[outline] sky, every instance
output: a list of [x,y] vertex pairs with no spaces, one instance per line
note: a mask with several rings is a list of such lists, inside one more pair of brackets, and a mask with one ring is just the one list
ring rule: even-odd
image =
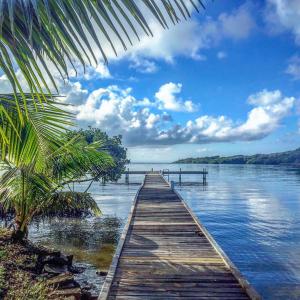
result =
[[[99,63],[88,68],[86,73],[81,72],[76,76],[74,71],[67,83],[58,78],[60,90],[64,102],[71,103],[78,127],[86,128],[90,126],[97,127],[111,135],[122,135],[124,144],[128,149],[128,155],[132,162],[171,162],[180,158],[219,155],[267,153],[291,150],[300,147],[300,0],[268,0],[262,1],[216,0],[206,2],[206,9],[193,13],[191,18],[165,30],[150,17],[148,21],[155,37],[142,36],[140,42],[136,41],[125,52],[116,41],[117,58],[107,44],[105,48],[109,62],[105,66],[98,52]],[[0,92],[8,92],[9,84],[5,75],[0,75]]]

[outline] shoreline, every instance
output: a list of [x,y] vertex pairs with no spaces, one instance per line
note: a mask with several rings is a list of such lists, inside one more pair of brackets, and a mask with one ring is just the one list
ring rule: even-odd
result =
[[[84,268],[77,266],[73,262],[73,255],[66,255],[61,251],[38,245],[29,240],[19,243],[12,243],[11,231],[5,229],[1,229],[0,244],[0,299],[20,299],[25,296],[29,299],[43,300],[44,299],[65,299],[65,298],[77,300],[96,300],[98,295],[92,295],[91,291],[92,287],[88,283],[84,285],[77,281],[76,275],[84,272]],[[97,272],[97,276],[106,276],[106,272]]]

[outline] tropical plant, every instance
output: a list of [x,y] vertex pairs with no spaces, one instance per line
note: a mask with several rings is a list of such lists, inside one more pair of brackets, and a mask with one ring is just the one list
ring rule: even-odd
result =
[[96,142],[102,141],[104,147],[99,149],[99,151],[103,151],[104,148],[112,157],[114,161],[114,166],[107,169],[100,166],[94,166],[93,170],[91,173],[91,181],[97,181],[102,180],[102,182],[117,181],[125,170],[125,165],[129,163],[129,161],[127,158],[127,149],[122,146],[122,137],[121,135],[110,137],[106,133],[102,131],[98,128],[89,127],[88,129],[83,129],[71,131],[67,134],[68,138],[70,139],[78,135],[82,137],[88,144],[92,144]]
[[[170,20],[174,24],[180,21],[179,15],[185,18],[190,16],[187,3],[198,9],[193,0],[162,0],[158,3],[152,0],[142,0],[138,2],[133,0],[14,0],[0,0],[0,69],[11,83],[12,94],[0,94],[0,147],[2,164],[5,168],[5,173],[1,179],[1,198],[6,205],[14,207],[16,215],[16,231],[20,237],[26,235],[28,225],[33,216],[50,205],[53,194],[66,184],[90,172],[91,163],[103,169],[105,163],[112,161],[99,150],[100,145],[88,145],[73,139],[66,143],[63,134],[67,125],[71,124],[71,115],[59,108],[50,85],[58,92],[52,69],[56,69],[62,79],[67,80],[70,67],[76,69],[78,62],[85,68],[88,63],[97,62],[95,48],[101,52],[103,61],[107,61],[103,45],[107,43],[116,54],[114,38],[126,49],[128,43],[132,44],[133,35],[138,39],[141,32],[152,35],[151,29],[148,25],[146,15],[150,14],[166,29]],[[16,69],[20,70],[25,87],[16,74]],[[101,31],[101,39],[97,33]],[[201,0],[197,1],[202,5]]]
[[27,236],[29,225],[34,216],[38,215],[49,214],[55,210],[63,210],[62,204],[67,208],[72,209],[77,208],[92,209],[95,213],[99,213],[99,209],[93,199],[85,193],[66,192],[65,188],[67,183],[90,173],[94,165],[101,165],[107,168],[113,166],[112,158],[104,152],[99,151],[99,143],[88,145],[85,141],[76,139],[62,143],[64,136],[60,139],[62,145],[47,152],[45,159],[45,164],[42,169],[37,168],[35,161],[25,166],[17,166],[7,162],[2,164],[5,171],[0,182],[0,199],[4,206],[8,210],[13,210],[15,215],[14,224],[15,230],[14,237],[17,241]]
[[[26,118],[30,117],[27,105],[29,97],[25,93],[21,83],[15,72],[17,66],[27,84],[26,89],[34,103],[46,103],[48,98],[46,94],[51,94],[49,80],[58,92],[51,67],[55,68],[63,79],[68,79],[69,66],[76,70],[76,62],[80,62],[83,67],[97,61],[95,49],[99,50],[104,61],[108,61],[103,44],[110,45],[112,51],[117,54],[115,44],[120,43],[125,50],[128,44],[132,44],[133,36],[139,39],[141,31],[148,35],[153,35],[148,23],[146,15],[152,15],[164,28],[168,28],[169,20],[174,24],[180,21],[180,17],[186,18],[190,17],[189,4],[198,10],[196,3],[192,0],[162,0],[158,2],[151,0],[142,0],[138,2],[134,0],[119,1],[115,0],[24,0],[0,0],[0,67],[11,83],[15,105],[21,124],[25,124]],[[2,119],[6,118],[13,125],[13,120],[7,118],[6,110],[3,102],[7,96],[10,101],[12,95],[1,95],[0,110],[0,115]],[[9,138],[1,129],[1,144],[9,144]],[[20,109],[22,103],[24,110]],[[197,0],[202,5],[202,0]]]
[[[1,153],[2,159],[1,166],[3,172],[0,183],[0,201],[8,209],[13,209],[15,216],[15,225],[16,237],[22,238],[26,235],[28,225],[34,216],[48,210],[59,204],[62,198],[67,199],[59,194],[64,192],[64,187],[68,182],[85,176],[91,172],[95,164],[107,168],[114,166],[112,158],[101,149],[101,142],[89,144],[78,135],[68,140],[65,131],[65,126],[72,123],[72,116],[58,108],[52,100],[48,100],[41,110],[32,100],[26,103],[31,116],[23,127],[19,121],[13,129],[11,123],[7,121],[1,124],[7,136],[11,138],[10,144],[2,144]],[[10,119],[18,121],[16,108],[7,101],[7,114]],[[96,206],[90,201],[90,207],[97,211]],[[73,194],[73,199],[78,199],[79,195]],[[21,110],[25,108],[21,105]],[[69,203],[71,198],[69,194]]]

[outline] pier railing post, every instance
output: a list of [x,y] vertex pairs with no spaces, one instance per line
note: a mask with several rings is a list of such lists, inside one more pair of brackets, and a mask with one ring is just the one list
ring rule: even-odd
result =
[[172,179],[170,186],[172,191],[173,190],[174,190],[175,185],[173,180]]
[[128,184],[129,184],[129,168],[128,168],[126,173],[125,176],[125,183]]
[[203,185],[206,185],[207,184],[206,175],[206,169],[203,169]]
[[180,167],[179,176],[179,185],[181,186],[182,179],[181,176],[181,169]]

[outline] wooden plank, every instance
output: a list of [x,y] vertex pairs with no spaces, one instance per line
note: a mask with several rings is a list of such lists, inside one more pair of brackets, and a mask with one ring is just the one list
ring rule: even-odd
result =
[[185,202],[169,185],[161,175],[157,174],[145,175],[144,182],[136,196],[126,225],[123,232],[112,263],[98,300],[111,299],[228,299],[260,299],[260,297],[244,278],[192,212]]
[[121,236],[116,250],[109,270],[99,295],[98,300],[103,300],[108,298],[108,294],[112,284],[117,268],[117,267],[126,238],[128,231],[133,215],[134,212],[136,208],[136,205],[139,193],[143,186],[143,184],[139,189],[136,195],[132,205],[131,210],[129,214],[128,219]]

